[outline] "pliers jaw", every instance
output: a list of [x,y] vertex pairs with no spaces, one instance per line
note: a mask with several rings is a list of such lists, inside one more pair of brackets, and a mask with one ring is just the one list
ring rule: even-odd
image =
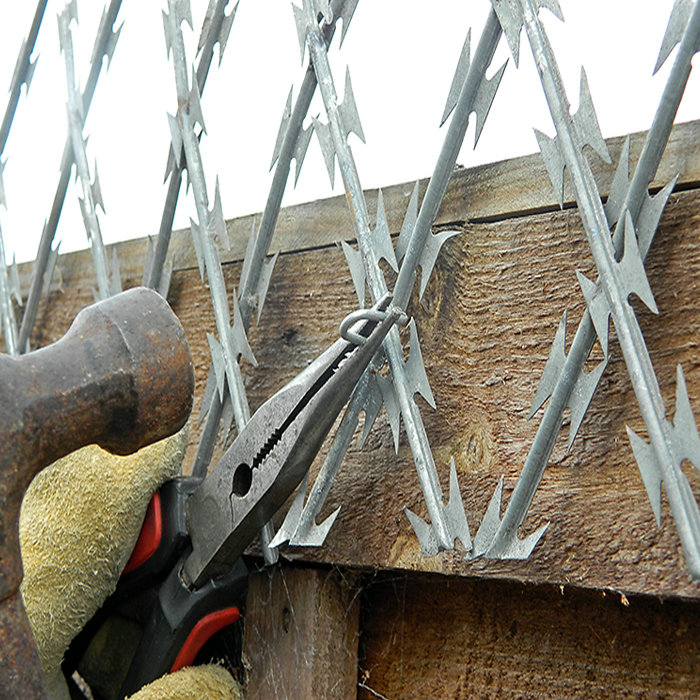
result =
[[302,372],[271,398],[257,411],[226,453],[189,501],[188,512],[192,551],[184,562],[183,575],[188,584],[199,586],[209,578],[225,572],[252,540],[257,532],[295,489],[313,462],[334,422],[390,329],[397,323],[406,323],[406,316],[397,307],[390,308],[391,296],[387,294],[374,308],[361,313],[365,316]]

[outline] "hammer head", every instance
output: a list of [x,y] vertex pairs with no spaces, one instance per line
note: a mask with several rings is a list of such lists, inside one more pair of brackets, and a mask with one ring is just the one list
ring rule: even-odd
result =
[[138,287],[83,309],[62,339],[47,347],[18,357],[0,355],[0,665],[14,677],[4,679],[20,698],[41,696],[41,671],[18,590],[22,575],[18,533],[19,511],[24,491],[37,472],[57,459],[92,442],[116,454],[128,454],[178,431],[185,424],[191,409],[194,384],[192,360],[183,329],[165,300],[152,290]]

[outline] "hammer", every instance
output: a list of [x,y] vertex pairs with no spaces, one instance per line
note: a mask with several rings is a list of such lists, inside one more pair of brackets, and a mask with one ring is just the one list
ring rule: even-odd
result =
[[87,307],[79,313],[66,334],[57,343],[19,357],[0,355],[0,666],[4,674],[0,690],[3,697],[46,697],[46,692],[41,665],[19,591],[22,573],[18,526],[20,506],[26,488],[37,473],[48,464],[85,445],[95,443],[115,454],[126,455],[178,431],[185,423],[191,410],[194,380],[189,348],[181,325],[165,300],[150,289],[136,288]]

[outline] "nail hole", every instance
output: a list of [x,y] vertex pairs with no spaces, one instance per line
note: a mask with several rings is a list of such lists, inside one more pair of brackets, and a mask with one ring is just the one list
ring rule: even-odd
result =
[[285,606],[282,611],[282,626],[285,633],[288,633],[289,631],[291,619],[291,613],[289,607]]
[[246,495],[250,489],[252,481],[252,470],[249,465],[242,463],[237,468],[233,476],[233,480],[232,484],[233,492],[236,496],[242,497]]

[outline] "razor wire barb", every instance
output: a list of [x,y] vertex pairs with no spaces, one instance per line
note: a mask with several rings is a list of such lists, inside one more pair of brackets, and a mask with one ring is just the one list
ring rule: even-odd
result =
[[[21,92],[22,85],[26,85],[27,93],[30,87],[38,59],[31,60],[39,30],[43,20],[47,0],[40,0],[37,4],[28,35],[22,42],[16,61],[9,91],[10,94],[0,130],[0,159],[4,152],[8,137],[13,123]],[[7,266],[3,233],[0,229],[0,311],[6,348],[9,354],[14,355],[19,352],[18,341],[18,331],[12,297],[21,305],[21,296],[17,266],[14,258],[11,266]],[[0,160],[0,206],[7,207],[3,179],[5,161]]]
[[[42,291],[47,286],[46,282],[54,268],[59,247],[51,248],[68,187],[72,166],[74,161],[71,135],[68,134],[61,161],[59,181],[54,198],[48,220],[44,224],[36,258],[33,265],[31,286],[25,307],[19,333],[18,346],[21,352],[28,350],[28,341],[35,322]],[[103,12],[96,37],[90,63],[90,70],[82,95],[82,103],[81,116],[86,118],[102,68],[105,56],[110,63],[122,28],[113,29],[121,4],[121,0],[112,0]]]
[[[470,114],[475,111],[477,118],[476,145],[506,65],[499,68],[491,79],[484,78],[502,33],[495,14],[491,11],[474,55],[470,61],[470,32],[466,38],[448,96],[442,119],[442,124],[454,112],[433,173],[418,212],[418,189],[416,184],[410,199],[396,248],[397,257],[402,263],[394,290],[394,303],[401,307],[406,307],[416,276],[417,267],[421,268],[420,297],[424,291],[442,245],[457,232],[447,230],[432,236],[431,227],[443,198],[468,126]],[[339,507],[319,526],[315,520],[325,502],[363,411],[366,415],[362,441],[366,439],[384,400],[398,447],[399,414],[400,407],[390,382],[368,371],[359,384],[341,421],[328,455],[310,492],[305,506],[303,500],[307,485],[304,481],[275,541],[278,545],[287,538],[292,545],[321,546],[339,512]],[[469,532],[461,501],[454,462],[450,465],[450,498],[446,509],[448,524],[454,533],[459,532],[464,546],[469,548]],[[406,375],[419,379],[414,386],[425,387],[425,395],[431,396],[420,353],[416,329],[414,324],[411,329],[411,352]],[[429,556],[441,549],[430,529],[420,517],[406,509],[407,515],[417,533],[422,552]],[[419,475],[427,472],[426,489],[433,489],[425,501],[442,503],[442,493],[429,477],[433,456],[426,461],[420,451],[416,460]],[[364,289],[364,280],[356,253],[348,244],[342,246],[350,264],[358,293]],[[377,227],[386,226],[381,198],[378,207]],[[428,444],[418,438],[419,450]]]
[[[284,111],[273,154],[271,167],[276,168],[259,227],[256,231],[254,221],[245,255],[239,288],[240,316],[244,328],[247,333],[255,305],[259,321],[277,254],[269,262],[265,261],[278,216],[284,191],[289,174],[292,159],[296,160],[296,182],[312,133],[312,127],[303,128],[303,121],[308,111],[316,86],[315,74],[309,69],[305,75],[293,111],[291,107],[293,93],[291,89]],[[193,474],[205,474],[210,461],[224,408],[231,403],[228,395],[225,402],[213,388],[213,375],[210,374],[202,403],[206,421],[194,461]],[[333,3],[337,18],[344,17],[342,36],[348,29],[355,3],[339,0]],[[261,533],[261,542],[267,563],[274,563],[277,558],[277,551],[267,546],[275,533],[269,523]],[[324,28],[324,40],[330,44],[335,30],[335,22]],[[242,428],[242,424],[237,424],[238,431]],[[225,428],[224,436],[229,432]]]
[[[612,316],[629,375],[652,444],[648,444],[627,427],[628,434],[655,516],[660,523],[660,487],[663,482],[692,579],[700,577],[700,512],[688,481],[679,466],[685,458],[700,466],[700,441],[690,405],[681,368],[677,370],[676,412],[673,422],[666,421],[663,400],[644,340],[628,296],[634,292],[654,313],[658,311],[642,264],[673,182],[652,201],[645,192],[658,164],[689,69],[690,58],[697,49],[698,13],[695,7],[695,25],[688,21],[685,47],[680,52],[664,97],[674,98],[670,103],[662,103],[645,146],[645,156],[637,167],[638,177],[627,187],[626,152],[621,160],[607,217],[588,162],[581,151],[588,143],[604,157],[608,154],[599,131],[585,75],[582,71],[580,108],[572,118],[552,49],[538,15],[539,5],[549,9],[562,20],[557,0],[535,3],[530,0],[513,0],[508,3],[493,2],[516,63],[521,29],[524,25],[557,134],[553,139],[537,133],[547,169],[561,204],[563,197],[563,173],[567,169],[600,280],[596,284],[577,272],[590,318],[579,326],[576,362],[569,362],[573,370],[566,378],[575,397],[571,442],[608,359],[608,323]],[[544,432],[544,459],[538,464],[533,460],[519,492],[511,497],[512,508],[500,522],[501,481],[476,538],[475,554],[490,551],[493,556],[528,556],[544,528],[520,541],[516,531],[524,516],[560,425],[562,412],[569,399],[563,388],[553,402],[551,426]],[[565,320],[560,325],[544,376],[562,374]],[[602,348],[605,359],[588,376],[578,373],[596,337]],[[548,397],[547,380],[544,388],[535,399],[534,410]],[[610,225],[619,219],[614,243],[610,234]],[[575,390],[581,376],[587,386]]]

